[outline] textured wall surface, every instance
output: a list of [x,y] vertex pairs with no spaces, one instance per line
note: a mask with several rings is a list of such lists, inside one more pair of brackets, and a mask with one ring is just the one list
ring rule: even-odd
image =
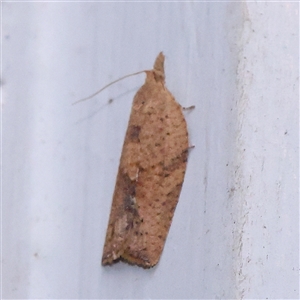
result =
[[[227,3],[104,3],[62,2],[10,3],[2,3],[2,221],[2,298],[117,298],[254,299],[299,298],[299,129],[299,48],[298,3]],[[129,73],[151,68],[155,58],[161,50],[166,56],[166,85],[182,106],[196,105],[194,110],[185,112],[191,143],[196,146],[190,152],[185,181],[166,244],[159,264],[154,268],[147,270],[121,263],[103,268],[100,263],[120,155],[133,96],[144,81],[144,75],[129,78],[112,86],[91,100],[72,106],[72,102],[87,96],[111,81]]]

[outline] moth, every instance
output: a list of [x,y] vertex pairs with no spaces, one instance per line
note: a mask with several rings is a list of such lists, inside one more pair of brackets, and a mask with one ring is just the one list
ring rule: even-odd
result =
[[189,147],[187,125],[180,105],[165,86],[164,57],[162,51],[156,58],[153,69],[145,71],[146,77],[144,85],[139,89],[134,98],[127,130],[123,146],[113,198],[106,236],[103,252],[102,265],[109,265],[120,260],[146,268],[154,267],[159,261],[170,227],[176,206],[178,201],[185,175]]

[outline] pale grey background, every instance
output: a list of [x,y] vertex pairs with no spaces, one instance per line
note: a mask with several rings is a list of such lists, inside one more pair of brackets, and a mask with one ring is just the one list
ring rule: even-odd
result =
[[[160,3],[130,2],[108,3],[60,2],[14,3],[4,2],[2,6],[2,173],[2,298],[23,298],[69,298],[143,298],[252,299],[299,298],[299,194],[298,111],[299,101],[299,46],[298,3],[286,2]],[[185,113],[190,135],[190,143],[196,146],[190,153],[186,176],[180,199],[160,263],[154,269],[146,270],[121,263],[105,268],[100,265],[102,250],[122,145],[133,96],[144,81],[144,74],[125,80],[111,87],[93,99],[75,106],[71,103],[94,92],[104,85],[121,76],[152,67],[155,57],[162,50],[166,56],[166,85],[182,106],[196,105],[196,109]]]

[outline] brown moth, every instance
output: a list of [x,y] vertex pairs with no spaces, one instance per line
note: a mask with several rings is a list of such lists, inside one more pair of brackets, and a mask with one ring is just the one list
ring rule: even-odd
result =
[[188,138],[187,125],[180,106],[165,86],[164,61],[164,56],[161,52],[156,59],[153,70],[146,71],[146,81],[134,97],[130,118],[122,151],[106,236],[102,260],[102,265],[109,265],[121,259],[144,268],[152,267],[157,264],[161,255],[179,197],[184,179],[189,145]]

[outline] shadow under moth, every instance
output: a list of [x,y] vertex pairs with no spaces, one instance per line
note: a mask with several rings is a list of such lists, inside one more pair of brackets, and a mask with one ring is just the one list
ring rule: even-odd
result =
[[179,197],[184,179],[186,168],[189,145],[187,127],[182,108],[176,101],[165,85],[164,62],[164,56],[161,52],[156,59],[153,70],[142,71],[146,73],[146,80],[144,84],[138,91],[134,98],[127,130],[121,156],[103,252],[102,265],[109,265],[120,260],[146,268],[150,268],[157,264],[161,255]]

